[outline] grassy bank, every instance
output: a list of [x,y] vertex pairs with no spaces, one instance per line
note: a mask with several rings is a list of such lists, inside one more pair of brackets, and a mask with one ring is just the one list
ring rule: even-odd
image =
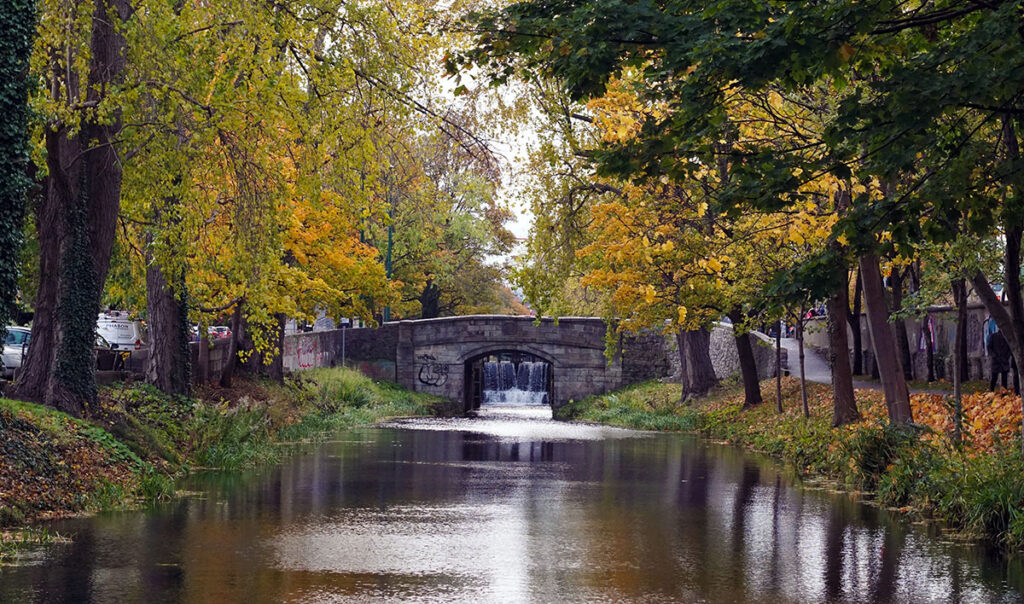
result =
[[811,418],[802,417],[798,379],[788,378],[783,381],[783,414],[776,412],[773,380],[761,384],[767,402],[757,408],[742,412],[743,388],[733,382],[721,385],[707,397],[690,405],[678,405],[679,385],[652,382],[570,404],[559,412],[559,419],[586,421],[651,430],[691,431],[773,455],[802,473],[827,477],[884,505],[914,516],[941,520],[965,536],[985,540],[1013,550],[1024,549],[1024,466],[1019,439],[1020,399],[1007,393],[979,393],[964,398],[966,438],[962,444],[954,445],[948,434],[952,427],[948,399],[938,394],[918,394],[911,397],[916,424],[910,427],[894,427],[885,422],[885,408],[880,391],[857,391],[857,401],[864,420],[837,429],[831,427],[831,387],[810,383]]
[[[116,385],[101,391],[100,404],[81,421],[40,405],[0,398],[0,528],[48,517],[78,512],[113,509],[174,495],[173,478],[196,468],[237,469],[278,460],[282,454],[281,442],[312,441],[339,429],[371,424],[389,417],[445,414],[450,412],[438,398],[406,391],[392,384],[375,382],[352,370],[337,368],[308,371],[281,384],[266,381],[238,380],[232,389],[209,387],[198,390],[193,398],[169,397],[145,385]],[[10,549],[11,533],[0,533],[0,555]]]

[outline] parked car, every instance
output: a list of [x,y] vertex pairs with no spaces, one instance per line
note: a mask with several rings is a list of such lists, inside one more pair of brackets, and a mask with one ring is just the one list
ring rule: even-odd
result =
[[228,327],[224,326],[210,326],[208,329],[208,334],[210,338],[227,338],[231,337],[232,332]]
[[130,351],[137,351],[145,347],[147,338],[145,323],[135,319],[128,313],[124,311],[109,311],[99,314],[97,323],[96,332],[108,342],[111,350]]
[[26,354],[30,340],[31,333],[29,328],[13,326],[8,326],[3,346],[2,354],[0,354],[0,372],[4,378],[13,378],[15,370],[21,367],[23,359]]

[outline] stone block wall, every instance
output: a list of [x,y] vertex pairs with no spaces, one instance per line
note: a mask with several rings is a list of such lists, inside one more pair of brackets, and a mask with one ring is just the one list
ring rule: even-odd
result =
[[675,351],[674,336],[670,335],[666,336],[659,331],[651,330],[646,330],[637,334],[623,334],[620,340],[620,354],[622,358],[622,387],[653,379],[658,379],[673,375],[673,367],[678,365],[678,356]]
[[[466,399],[466,366],[484,355],[508,351],[532,354],[550,363],[553,379],[553,402],[555,406],[643,381],[668,377],[679,363],[674,340],[654,330],[620,336],[618,351],[609,359],[605,354],[606,323],[598,318],[578,318],[544,319],[538,323],[533,317],[499,316],[466,316],[426,320],[392,322],[378,328],[362,328],[293,334],[284,337],[283,365],[288,372],[342,364],[343,346],[345,364],[375,379],[394,381],[409,389],[436,394],[458,402]],[[731,326],[719,325],[712,334],[711,353],[717,376],[726,378],[739,370]],[[766,338],[755,334],[755,355],[762,378],[774,374],[774,352]],[[227,360],[228,340],[215,340],[210,352],[209,378],[216,381]],[[192,344],[193,362],[198,361],[198,344]]]
[[[725,323],[716,323],[711,335],[709,350],[716,376],[720,379],[726,379],[740,374],[740,369],[733,326]],[[758,373],[758,377],[763,380],[776,375],[776,358],[774,341],[761,332],[753,331],[749,333]],[[783,363],[785,359],[785,351],[783,351]]]

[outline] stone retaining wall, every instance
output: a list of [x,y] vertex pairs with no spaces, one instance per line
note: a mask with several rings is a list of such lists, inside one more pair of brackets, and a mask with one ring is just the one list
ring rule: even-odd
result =
[[[372,378],[393,381],[411,390],[435,394],[457,401],[466,401],[467,366],[484,355],[505,352],[529,353],[550,363],[553,377],[553,405],[560,406],[571,400],[602,393],[635,383],[670,376],[678,362],[674,339],[655,331],[620,335],[618,349],[610,358],[605,354],[607,325],[601,318],[570,317],[537,321],[532,317],[479,315],[425,320],[391,322],[378,328],[361,328],[293,334],[284,337],[283,365],[287,371],[342,365],[356,368]],[[739,372],[731,326],[720,325],[712,332],[711,353],[717,376],[724,378]],[[754,334],[756,360],[762,377],[774,375],[774,352],[763,335]],[[228,340],[215,340],[210,352],[209,380],[217,380],[227,360]],[[192,344],[193,362],[198,361],[198,344]]]

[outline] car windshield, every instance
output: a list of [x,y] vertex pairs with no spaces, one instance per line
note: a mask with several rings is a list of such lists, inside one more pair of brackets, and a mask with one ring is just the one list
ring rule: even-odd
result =
[[12,346],[19,346],[28,343],[30,338],[30,332],[22,330],[18,330],[8,329],[5,341],[5,345]]

